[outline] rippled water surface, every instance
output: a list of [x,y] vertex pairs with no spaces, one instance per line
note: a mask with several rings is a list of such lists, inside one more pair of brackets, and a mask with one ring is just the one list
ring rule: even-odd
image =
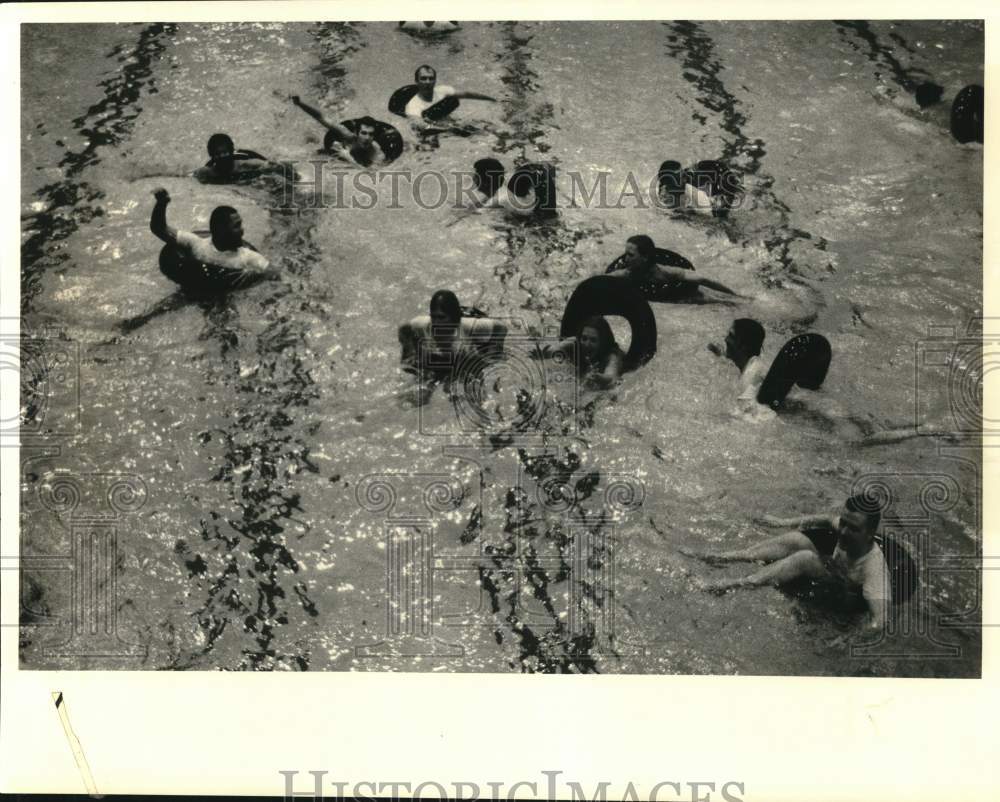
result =
[[[79,418],[62,437],[22,438],[22,553],[68,553],[75,525],[106,515],[114,477],[131,476],[132,495],[118,507],[115,576],[118,626],[130,656],[65,657],[42,626],[22,630],[22,661],[28,667],[814,674],[979,675],[976,574],[938,567],[918,601],[913,631],[853,657],[840,638],[852,625],[771,588],[714,596],[695,591],[691,578],[723,575],[678,550],[747,546],[766,536],[750,519],[761,514],[793,515],[839,506],[856,482],[874,474],[894,498],[883,528],[902,533],[926,566],[978,554],[978,442],[920,438],[861,449],[855,443],[867,434],[913,421],[915,404],[927,422],[947,419],[949,368],[913,367],[931,326],[959,331],[982,312],[982,150],[956,144],[948,131],[948,105],[962,85],[983,81],[983,29],[977,22],[869,23],[484,23],[428,39],[375,23],[24,26],[22,53],[22,329],[40,334],[24,393],[37,392],[61,348],[78,359]],[[510,366],[496,374],[507,389],[535,381],[537,365],[522,357],[527,337],[553,332],[575,283],[605,267],[638,232],[687,257],[703,272],[755,300],[655,306],[660,350],[611,397],[581,396],[553,381],[526,435],[477,430],[475,412],[439,392],[419,410],[401,401],[396,330],[442,286],[512,325]],[[386,100],[424,61],[436,66],[442,83],[492,95],[499,103],[464,101],[459,113],[473,134],[421,138],[397,119],[408,145],[394,169],[450,171],[485,156],[558,165],[559,219],[543,226],[480,214],[454,224],[449,208],[424,209],[404,195],[397,208],[314,208],[314,187],[298,185],[290,211],[280,182],[208,186],[189,178],[216,130],[274,159],[301,163],[318,158],[322,129],[286,99],[296,93],[337,119],[387,115]],[[170,223],[201,230],[217,204],[238,207],[250,239],[284,275],[215,304],[184,301],[157,269],[158,240],[148,232],[152,190],[159,185],[171,192]],[[732,414],[736,369],[706,351],[741,316],[756,317],[767,326],[766,358],[794,333],[819,330],[834,346],[826,386],[775,420],[752,425]],[[630,171],[647,184],[662,160],[728,159],[743,175],[746,202],[725,220],[674,214],[625,197],[618,208],[566,207],[574,170],[589,184],[606,173],[614,205]],[[58,575],[38,570],[25,585],[35,608],[60,609],[71,591]],[[45,420],[73,419],[74,392],[52,394]],[[920,110],[912,94],[926,80],[944,87],[943,102]],[[974,365],[958,364],[951,379],[977,387]],[[75,478],[80,498],[67,499],[64,478]]]

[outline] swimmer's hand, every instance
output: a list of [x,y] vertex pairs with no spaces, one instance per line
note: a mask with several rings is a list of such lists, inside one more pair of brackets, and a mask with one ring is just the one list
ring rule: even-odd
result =
[[709,343],[707,347],[710,352],[717,356],[723,356],[723,350],[718,344],[714,343]]
[[301,105],[301,103],[300,96],[296,95],[291,95],[290,98],[291,102],[296,105]]
[[158,203],[169,203],[171,199],[168,192],[165,188],[160,187],[153,190],[154,197]]

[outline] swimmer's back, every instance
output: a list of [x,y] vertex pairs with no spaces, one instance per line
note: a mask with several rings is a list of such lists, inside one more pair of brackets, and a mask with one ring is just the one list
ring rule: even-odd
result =
[[269,261],[261,254],[245,243],[233,251],[221,251],[216,248],[210,239],[191,232],[178,230],[176,238],[178,251],[186,258],[202,264],[212,279],[238,286],[247,281],[262,277],[268,272]]

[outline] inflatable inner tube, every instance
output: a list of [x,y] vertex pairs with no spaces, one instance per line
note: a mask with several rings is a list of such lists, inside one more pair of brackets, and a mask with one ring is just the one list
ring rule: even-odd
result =
[[724,163],[718,160],[703,160],[696,163],[693,167],[685,169],[682,174],[682,182],[693,186],[709,195],[713,200],[713,211],[725,213],[734,206],[737,200],[742,194],[742,185],[739,175]]
[[953,103],[951,111],[951,132],[957,141],[964,144],[972,141],[983,143],[984,139],[984,88],[980,85],[968,85],[959,92]]
[[[400,116],[406,116],[405,107],[418,92],[418,88],[414,83],[396,90],[389,99],[388,110],[393,113]],[[447,116],[456,110],[460,104],[459,99],[453,96],[449,96],[442,99],[425,110],[421,116],[428,121],[437,121]]]
[[758,392],[757,399],[758,403],[777,409],[782,406],[788,393],[795,384],[807,389],[816,390],[820,388],[826,376],[832,357],[832,351],[828,340],[820,334],[808,333],[794,337],[787,342],[774,360]]
[[[398,130],[390,124],[376,120],[375,140],[385,155],[386,163],[393,161],[399,157],[403,150],[403,139]],[[333,129],[328,129],[324,138],[324,150],[331,151],[334,143],[341,140]],[[356,135],[361,117],[344,121],[340,124]]]
[[916,562],[905,547],[890,535],[876,535],[876,542],[881,546],[889,573],[893,603],[898,604],[904,603],[910,599],[919,585],[919,570]]
[[459,29],[461,25],[456,21],[399,21],[397,28],[410,33],[415,33],[429,35],[434,35],[452,32]]
[[[161,250],[158,259],[160,272],[167,278],[178,285],[188,294],[195,297],[209,297],[222,295],[236,289],[247,287],[261,280],[264,276],[230,267],[207,264],[190,258],[173,243],[166,243]],[[193,232],[205,238],[210,237],[210,232],[201,230]]]
[[625,317],[631,329],[631,344],[625,359],[625,370],[634,370],[649,361],[655,355],[657,346],[657,331],[655,317],[649,304],[628,279],[616,276],[600,275],[585,279],[574,290],[567,303],[561,323],[560,334],[561,338],[576,337],[585,318],[595,315]]
[[555,179],[555,167],[547,163],[528,163],[515,169],[508,182],[507,186],[510,193],[522,182],[529,181],[536,198],[535,212],[544,215],[553,215],[557,213]]

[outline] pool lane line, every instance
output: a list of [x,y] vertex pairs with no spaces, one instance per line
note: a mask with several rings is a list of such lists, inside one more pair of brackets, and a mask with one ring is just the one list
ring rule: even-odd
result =
[[[768,253],[777,262],[778,270],[766,265],[757,274],[766,286],[781,287],[785,281],[804,287],[809,292],[818,308],[825,306],[825,300],[810,282],[825,277],[817,270],[816,276],[803,274],[792,255],[792,246],[796,241],[809,242],[816,251],[825,251],[828,244],[826,240],[794,226],[790,222],[792,210],[772,189],[776,179],[762,171],[762,162],[766,152],[766,142],[760,138],[752,138],[743,130],[749,121],[749,115],[740,109],[743,102],[728,90],[720,75],[725,66],[715,55],[715,42],[699,23],[686,21],[662,23],[671,32],[667,39],[667,54],[682,63],[682,77],[695,88],[694,101],[713,115],[722,115],[719,124],[724,132],[722,154],[708,154],[738,168],[744,174],[758,179],[753,193],[761,198],[763,207],[777,209],[779,219],[765,229],[766,233],[760,237]],[[733,244],[747,245],[752,242],[739,227],[740,216],[738,208],[718,225]],[[696,119],[706,126],[711,117],[697,114]]]
[[106,57],[117,56],[124,65],[115,75],[101,82],[105,92],[102,99],[72,121],[73,127],[88,140],[83,150],[76,152],[67,149],[58,166],[64,169],[65,178],[41,188],[34,195],[45,203],[45,210],[33,216],[24,230],[31,233],[21,248],[21,313],[24,318],[32,310],[32,302],[41,290],[41,278],[49,261],[57,265],[70,259],[59,244],[89,221],[106,214],[98,202],[105,197],[102,191],[83,181],[76,180],[88,167],[99,162],[98,147],[118,144],[130,135],[141,109],[136,105],[144,91],[151,94],[157,91],[154,64],[161,58],[176,30],[176,25],[156,23],[143,28],[130,54],[123,54],[122,45],[116,46]]

